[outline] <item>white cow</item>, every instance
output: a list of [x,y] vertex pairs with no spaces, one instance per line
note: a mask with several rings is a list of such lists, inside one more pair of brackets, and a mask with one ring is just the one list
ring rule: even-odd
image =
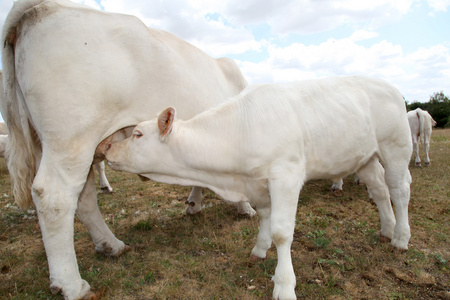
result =
[[429,152],[429,148],[430,140],[432,129],[436,124],[436,122],[428,112],[419,108],[408,112],[407,114],[411,132],[414,153],[415,155],[415,165],[421,167],[421,160],[419,154],[419,147],[418,145],[419,141],[423,144],[425,155],[424,161],[426,166],[430,165]]
[[[256,245],[251,252],[252,258],[264,258],[273,241],[277,250],[278,262],[273,279],[274,283],[273,299],[296,299],[295,289],[296,281],[292,265],[290,248],[293,238],[299,192],[306,181],[313,179],[328,179],[345,176],[356,171],[361,179],[369,186],[379,210],[381,222],[381,236],[391,239],[392,246],[407,250],[410,234],[408,211],[411,177],[407,166],[412,152],[405,106],[402,95],[393,87],[385,82],[366,78],[353,77],[306,81],[284,85],[265,85],[249,88],[233,100],[198,115],[186,121],[176,120],[176,110],[171,107],[163,111],[157,119],[141,123],[136,126],[131,137],[123,141],[111,144],[107,147],[106,158],[113,169],[136,173],[154,180],[174,184],[207,186],[228,201],[250,201],[256,208],[261,223]],[[332,126],[338,126],[347,134],[339,136],[332,130]],[[396,205],[397,221],[392,210],[391,201]]]
[[[102,12],[63,0],[20,0],[15,3],[6,20],[2,36],[2,61],[6,102],[1,104],[2,114],[9,128],[8,166],[12,180],[15,200],[22,207],[28,207],[32,200],[36,206],[49,266],[51,293],[62,292],[66,299],[77,299],[91,295],[90,286],[79,274],[73,240],[73,226],[75,213],[89,231],[97,251],[116,256],[130,248],[116,238],[105,223],[98,208],[92,166],[95,151],[100,142],[120,129],[130,127],[153,117],[166,106],[176,105],[182,118],[189,118],[204,110],[215,106],[240,92],[247,84],[234,61],[227,59],[213,59],[195,47],[167,32],[147,28],[137,17]],[[94,162],[102,160],[101,154]]]

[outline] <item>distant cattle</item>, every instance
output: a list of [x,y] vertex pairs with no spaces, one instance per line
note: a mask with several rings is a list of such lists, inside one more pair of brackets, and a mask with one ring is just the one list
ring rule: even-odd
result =
[[426,166],[430,165],[429,150],[430,144],[430,140],[432,129],[436,124],[436,122],[428,112],[419,108],[408,112],[408,119],[410,127],[415,158],[415,166],[421,166],[421,160],[419,154],[419,141],[423,144],[425,155],[424,161]]
[[[408,217],[411,178],[408,168],[412,150],[405,105],[402,95],[392,86],[382,81],[358,77],[304,81],[285,85],[265,85],[248,88],[232,101],[204,112],[186,121],[178,120],[175,108],[167,108],[156,119],[138,124],[134,129],[131,138],[106,146],[106,158],[113,169],[136,173],[154,180],[173,184],[206,186],[228,201],[250,201],[256,208],[261,223],[256,245],[250,254],[253,259],[264,258],[273,241],[277,250],[278,262],[273,279],[274,283],[273,299],[296,299],[295,288],[296,280],[291,260],[291,252],[299,192],[306,181],[313,179],[330,179],[345,176],[354,172],[367,184],[379,209],[381,224],[381,236],[391,239],[391,244],[398,249],[407,249],[410,236]],[[395,204],[397,219],[394,215],[391,201]],[[339,131],[329,129],[335,126],[340,127]]]
[[[99,11],[64,0],[18,0],[7,17],[2,33],[2,62],[6,99],[1,105],[2,114],[9,130],[8,165],[13,185],[13,192],[16,202],[24,209],[34,202],[38,215],[49,266],[50,286],[53,293],[62,292],[67,300],[91,297],[90,286],[80,275],[74,248],[73,229],[75,212],[89,231],[98,252],[116,256],[130,248],[116,238],[104,221],[98,208],[92,164],[102,160],[100,143],[120,129],[133,127],[140,122],[152,118],[165,107],[172,105],[177,107],[182,118],[189,118],[224,101],[240,92],[247,84],[235,62],[229,59],[213,59],[197,48],[167,32],[148,28],[136,17]],[[243,203],[249,210],[253,210],[248,203]],[[190,194],[198,197],[201,192]]]

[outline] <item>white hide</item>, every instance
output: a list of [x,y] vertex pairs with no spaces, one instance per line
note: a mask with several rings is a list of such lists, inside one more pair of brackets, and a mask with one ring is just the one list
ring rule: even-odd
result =
[[[277,249],[278,262],[273,279],[274,283],[273,299],[296,299],[295,288],[296,282],[291,260],[290,248],[293,237],[299,192],[306,181],[314,179],[331,179],[345,176],[354,172],[367,184],[379,209],[381,224],[381,235],[390,239],[393,246],[402,249],[407,249],[410,236],[408,209],[411,177],[407,166],[412,152],[405,105],[402,95],[392,86],[382,81],[358,77],[306,81],[283,85],[266,85],[250,87],[233,100],[198,115],[186,121],[176,120],[174,108],[169,108],[162,112],[157,120],[146,121],[136,126],[130,138],[111,145],[106,153],[106,158],[113,169],[140,174],[154,180],[174,184],[189,185],[194,184],[208,187],[228,201],[249,201],[256,207],[260,222],[260,229],[255,246],[252,251],[252,257],[264,258],[273,241]],[[335,133],[333,127],[338,127],[345,135]],[[397,220],[392,210],[391,199],[396,208]]]
[[407,113],[411,133],[416,166],[421,166],[421,162],[419,154],[419,142],[421,142],[424,148],[425,156],[424,162],[426,167],[430,164],[429,151],[430,140],[432,129],[436,124],[436,122],[428,112],[419,108],[416,109]]
[[[99,162],[94,164],[94,165],[99,175],[101,192],[105,193],[112,193],[113,191],[106,176],[105,169],[105,165],[103,161]],[[7,137],[8,131],[5,122],[0,122],[0,157],[5,157],[5,153],[7,145],[8,139],[8,135]],[[0,101],[1,105],[7,104],[4,98],[3,79],[2,71],[0,71]],[[6,108],[3,110],[1,110],[6,112]]]
[[[49,266],[50,288],[53,293],[62,292],[66,299],[78,299],[91,294],[89,284],[80,277],[73,242],[73,228],[75,212],[89,231],[97,251],[116,256],[130,248],[117,239],[107,226],[98,210],[92,164],[95,151],[100,142],[119,130],[152,118],[160,111],[170,105],[177,106],[181,117],[189,118],[202,111],[215,106],[240,92],[247,84],[234,61],[227,59],[213,59],[195,47],[167,32],[147,28],[137,17],[98,11],[63,0],[20,0],[15,3],[6,20],[2,35],[2,63],[6,99],[0,105],[4,119],[9,129],[8,166],[13,184],[13,192],[16,202],[22,207],[28,207],[32,200],[36,206]],[[96,157],[96,162],[103,159],[101,155]]]

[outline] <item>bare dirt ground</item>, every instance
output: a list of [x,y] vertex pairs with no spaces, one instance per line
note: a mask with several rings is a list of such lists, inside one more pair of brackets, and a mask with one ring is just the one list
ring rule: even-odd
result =
[[[141,181],[134,175],[114,172],[108,168],[107,175],[115,191],[112,195],[98,194],[101,210],[109,226],[117,236],[132,247],[131,251],[118,258],[108,258],[96,253],[90,236],[79,221],[75,222],[75,244],[81,275],[95,289],[106,288],[105,299],[271,299],[273,284],[271,280],[276,264],[275,248],[270,249],[266,260],[250,264],[248,258],[255,241],[258,228],[257,218],[239,217],[234,207],[224,202],[208,189],[204,190],[204,211],[194,216],[185,215],[185,202],[191,188]],[[301,299],[450,299],[450,274],[449,269],[450,247],[450,129],[433,131],[430,156],[433,164],[426,168],[409,167],[413,178],[409,210],[412,236],[407,253],[395,251],[389,244],[380,242],[378,233],[380,225],[377,208],[369,200],[364,186],[354,185],[352,176],[345,179],[343,195],[336,196],[331,193],[329,181],[308,182],[300,194],[292,255],[297,281],[296,294]],[[33,208],[23,212],[15,205],[11,196],[9,175],[2,158],[0,164],[0,299],[62,299],[62,295],[50,295],[47,262],[36,213]]]

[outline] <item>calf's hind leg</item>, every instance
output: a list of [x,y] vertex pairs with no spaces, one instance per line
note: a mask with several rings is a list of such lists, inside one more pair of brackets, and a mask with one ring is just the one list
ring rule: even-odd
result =
[[405,250],[408,249],[408,243],[411,235],[408,217],[408,208],[410,196],[410,190],[411,176],[407,166],[408,166],[407,160],[404,160],[402,164],[401,161],[397,161],[393,164],[385,164],[386,176],[386,182],[389,188],[391,199],[395,207],[397,220],[394,231],[394,235],[391,244],[396,248]]

